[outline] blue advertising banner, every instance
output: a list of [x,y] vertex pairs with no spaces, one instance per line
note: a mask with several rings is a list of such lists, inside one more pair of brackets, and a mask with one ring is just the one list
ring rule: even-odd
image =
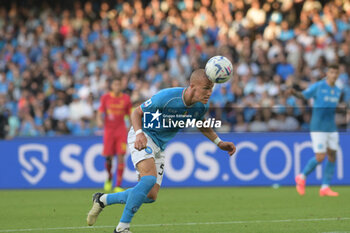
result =
[[[235,155],[231,157],[225,152],[218,148],[201,134],[180,133],[169,143],[166,149],[165,172],[162,187],[217,186],[263,186],[276,184],[283,185],[294,185],[294,178],[302,169],[310,157],[314,156],[309,133],[238,133],[222,134],[221,139],[236,143],[237,151]],[[101,155],[103,146],[101,137],[54,137],[50,138],[18,138],[8,141],[0,141],[0,189],[39,188],[95,188],[102,187],[106,177],[104,169],[104,159]],[[333,178],[332,184],[345,185],[350,185],[350,172],[346,165],[350,163],[350,158],[346,152],[350,152],[350,133],[340,133],[340,147],[337,154],[337,160],[336,173]],[[124,174],[123,186],[128,187],[133,186],[137,181],[137,176],[129,154],[125,157],[127,165]],[[315,185],[321,183],[322,175],[322,166],[318,166],[315,172],[308,177],[307,184]]]

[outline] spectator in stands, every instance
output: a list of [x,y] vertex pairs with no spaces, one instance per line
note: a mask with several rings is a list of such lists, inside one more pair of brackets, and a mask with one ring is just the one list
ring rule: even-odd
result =
[[233,128],[233,131],[236,132],[247,132],[248,130],[248,125],[244,120],[244,118],[242,114],[238,114],[236,117],[237,122],[236,123]]
[[288,76],[293,75],[295,73],[295,69],[294,68],[291,64],[287,63],[287,60],[285,56],[281,56],[281,61],[276,67],[276,74],[278,74],[284,81],[286,80]]
[[0,139],[4,139],[7,138],[8,134],[8,112],[5,107],[6,99],[5,95],[1,94],[0,95]]
[[53,112],[53,118],[56,120],[62,121],[68,119],[69,115],[69,109],[67,105],[66,105],[62,99],[58,99],[57,101],[57,105],[54,107]]
[[[106,89],[106,81],[116,76],[123,76],[122,80],[123,90],[129,93],[133,102],[141,102],[162,88],[188,84],[188,76],[194,68],[202,67],[210,57],[219,54],[229,57],[234,63],[234,79],[223,89],[219,87],[221,97],[212,99],[212,105],[244,107],[244,122],[249,122],[256,112],[254,108],[275,106],[286,85],[287,80],[292,79],[304,88],[323,77],[326,65],[331,62],[338,61],[342,70],[337,85],[343,89],[345,102],[350,103],[350,87],[349,79],[350,65],[350,5],[348,1],[323,1],[322,5],[318,0],[292,1],[267,1],[262,4],[258,1],[226,1],[222,0],[208,1],[147,1],[135,0],[133,5],[126,1],[109,2],[77,1],[69,2],[44,2],[34,6],[30,3],[22,5],[8,1],[0,6],[0,94],[6,95],[5,105],[8,112],[9,135],[13,136],[20,135],[51,135],[72,133],[82,135],[94,135],[96,131],[93,114],[98,107],[97,102]],[[299,119],[302,129],[307,118],[294,111],[293,116],[288,113],[286,118],[291,117]],[[225,114],[226,110],[222,114],[231,125],[236,121],[234,114]],[[296,99],[291,106],[300,110],[303,103]],[[261,115],[259,122],[267,124]],[[78,107],[85,111],[75,111]]]

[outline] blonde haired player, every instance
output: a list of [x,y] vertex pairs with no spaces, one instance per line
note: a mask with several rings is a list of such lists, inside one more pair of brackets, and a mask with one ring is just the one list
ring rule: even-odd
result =
[[[143,122],[143,117],[145,113],[151,113],[155,119],[160,116],[159,114],[169,111],[173,114],[187,114],[191,119],[204,120],[204,115],[208,108],[208,101],[212,92],[213,84],[207,77],[203,69],[198,69],[193,72],[190,79],[190,85],[186,88],[171,88],[160,91],[149,100],[144,103],[133,112],[131,117],[132,127],[129,132],[128,137],[128,143],[131,154],[132,160],[139,174],[140,178],[139,183],[134,187],[123,192],[112,194],[95,193],[93,197],[93,205],[88,215],[87,221],[88,225],[93,225],[97,219],[98,216],[105,206],[118,203],[122,204],[126,203],[122,216],[118,225],[114,231],[116,233],[120,232],[127,233],[129,232],[130,223],[134,215],[143,203],[151,203],[155,201],[163,178],[164,160],[164,150],[167,142],[174,137],[180,128],[145,128]],[[223,142],[217,135],[212,128],[199,128],[200,131],[210,140],[216,144],[219,148],[228,152],[230,156],[234,154],[236,149],[232,142]]]

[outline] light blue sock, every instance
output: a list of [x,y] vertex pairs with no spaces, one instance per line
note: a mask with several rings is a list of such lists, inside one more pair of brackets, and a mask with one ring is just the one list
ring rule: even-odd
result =
[[134,215],[140,207],[145,200],[149,192],[155,184],[156,182],[156,177],[154,176],[145,176],[140,179],[140,180],[138,184],[131,190],[128,196],[126,203],[120,222],[125,223],[130,223]]
[[316,157],[314,157],[310,159],[304,168],[303,173],[306,176],[308,176],[316,167],[319,163],[316,159]]
[[107,203],[107,205],[118,204],[125,204],[127,200],[129,193],[134,189],[132,188],[126,190],[125,191],[116,193],[108,194],[106,199]]
[[327,161],[324,171],[322,183],[322,185],[329,185],[331,180],[332,180],[334,174],[335,168],[335,162],[333,162]]
[[[126,190],[125,191],[116,193],[108,194],[107,195],[106,202],[107,200],[107,205],[118,204],[125,204],[130,193],[133,189],[134,188],[130,188]],[[151,199],[147,197],[146,197],[143,203],[152,203],[156,200]]]

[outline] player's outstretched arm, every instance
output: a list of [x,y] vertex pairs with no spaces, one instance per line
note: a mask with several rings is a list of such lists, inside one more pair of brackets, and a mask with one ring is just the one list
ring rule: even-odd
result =
[[298,98],[306,100],[306,99],[302,92],[300,92],[296,90],[292,87],[289,87],[287,91],[287,94],[292,95]]
[[136,108],[131,115],[131,123],[134,129],[136,136],[135,144],[134,145],[135,149],[139,150],[139,151],[146,148],[147,146],[147,139],[145,135],[142,130],[142,119],[143,113],[140,106]]
[[220,139],[212,128],[208,128],[202,127],[200,128],[198,128],[207,138],[213,142],[221,149],[228,152],[231,157],[235,152],[236,150],[235,144],[231,142],[227,142],[223,141]]

